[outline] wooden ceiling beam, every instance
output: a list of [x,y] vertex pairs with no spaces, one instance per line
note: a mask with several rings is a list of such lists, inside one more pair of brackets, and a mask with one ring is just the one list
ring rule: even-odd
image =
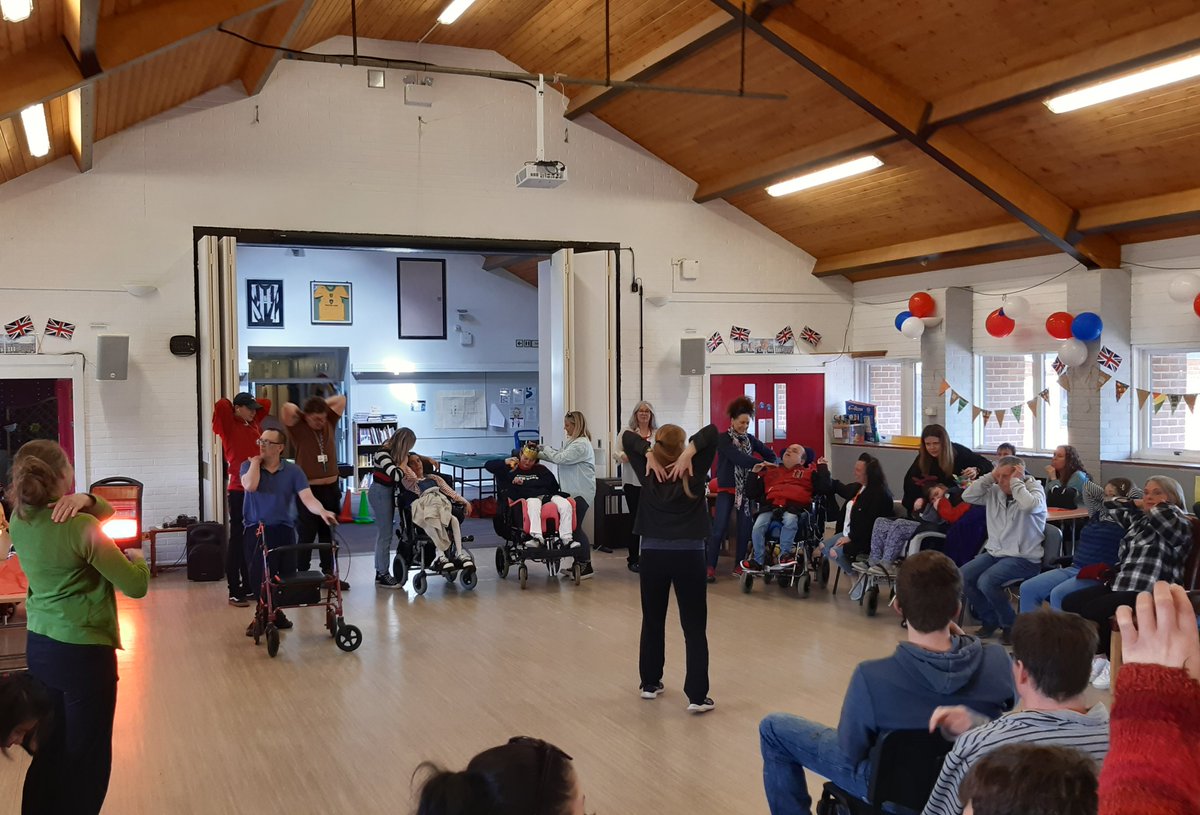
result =
[[1036,245],[1042,240],[1038,234],[1022,223],[1009,223],[883,247],[818,258],[812,274],[818,278],[843,275],[903,264],[927,263],[947,256],[960,256],[966,253]]
[[[85,78],[97,75],[101,71],[96,52],[100,5],[99,0],[62,0],[61,24],[63,37],[78,63]],[[68,131],[72,156],[80,172],[87,172],[93,167],[93,149],[95,138],[95,85],[88,84],[68,92],[67,97]]]
[[[647,81],[737,31],[740,23],[725,12],[721,11],[714,14],[640,58],[613,71],[611,78],[616,81]],[[565,115],[567,119],[574,119],[611,101],[625,91],[619,88],[598,86],[589,88],[571,98]]]
[[520,262],[524,256],[516,255],[488,255],[483,257],[482,268],[486,271],[494,271],[498,269],[505,269],[510,265]]
[[1087,234],[1117,229],[1145,228],[1178,221],[1200,218],[1200,189],[1192,189],[1123,202],[1096,206],[1081,210],[1076,227],[1079,232]]
[[[263,42],[286,48],[291,48],[296,35],[314,4],[314,0],[290,0],[272,11],[261,38]],[[260,93],[282,56],[282,51],[260,48],[255,48],[247,57],[241,73],[241,81],[248,95],[252,96]]]

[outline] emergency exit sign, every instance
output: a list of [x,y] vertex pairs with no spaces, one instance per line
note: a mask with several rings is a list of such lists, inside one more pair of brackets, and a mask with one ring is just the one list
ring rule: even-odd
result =
[[538,348],[538,339],[516,339],[515,342],[517,348]]

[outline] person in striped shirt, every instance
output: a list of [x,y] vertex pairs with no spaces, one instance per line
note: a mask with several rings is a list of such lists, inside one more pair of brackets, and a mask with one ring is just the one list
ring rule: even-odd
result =
[[956,741],[947,757],[922,815],[961,815],[964,810],[959,798],[959,786],[975,762],[996,749],[1015,742],[1068,747],[1079,750],[1101,765],[1109,749],[1109,715],[1102,703],[1089,708],[1082,696],[1088,688],[1097,636],[1094,626],[1076,615],[1045,609],[1018,616],[1012,632],[1014,678],[1020,700],[1020,711],[990,721],[964,706],[936,708],[930,720],[930,730],[940,729],[943,735]]

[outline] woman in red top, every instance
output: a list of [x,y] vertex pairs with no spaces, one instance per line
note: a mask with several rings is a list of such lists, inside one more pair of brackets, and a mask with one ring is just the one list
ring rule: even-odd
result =
[[251,393],[241,392],[231,401],[223,398],[214,405],[212,421],[213,432],[221,441],[229,477],[227,494],[230,535],[229,540],[238,544],[227,546],[226,563],[229,603],[235,606],[244,607],[249,605],[248,597],[254,596],[257,590],[250,586],[247,566],[242,545],[244,492],[240,479],[241,464],[259,454],[258,439],[261,433],[261,422],[270,412],[272,402],[268,399],[257,400]]

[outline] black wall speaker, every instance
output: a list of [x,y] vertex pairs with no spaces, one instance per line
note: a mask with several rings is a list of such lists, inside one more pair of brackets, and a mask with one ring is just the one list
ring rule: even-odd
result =
[[190,335],[176,335],[171,337],[169,347],[172,354],[182,357],[191,356],[197,353],[198,347],[197,337]]

